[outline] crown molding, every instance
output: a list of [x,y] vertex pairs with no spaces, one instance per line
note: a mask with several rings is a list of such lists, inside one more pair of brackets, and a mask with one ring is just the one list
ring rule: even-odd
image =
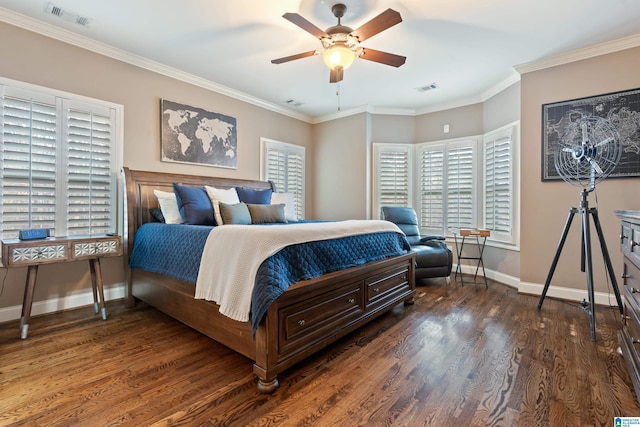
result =
[[503,80],[497,83],[485,91],[481,93],[480,97],[483,102],[489,99],[503,91],[512,85],[520,81],[520,74],[513,70],[510,76]]
[[532,72],[581,60],[640,46],[640,34],[630,36],[607,42],[602,43],[570,52],[515,66],[515,70],[520,74]]
[[4,22],[59,41],[123,62],[181,81],[263,108],[292,118],[311,123],[312,117],[255,97],[211,81],[117,48],[55,26],[0,7],[0,21]]

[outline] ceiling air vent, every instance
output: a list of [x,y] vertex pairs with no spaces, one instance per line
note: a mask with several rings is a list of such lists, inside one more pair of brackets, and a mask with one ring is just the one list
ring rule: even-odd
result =
[[420,93],[436,89],[439,86],[435,83],[431,83],[425,86],[415,88],[416,91]]
[[287,99],[289,100],[283,101],[288,105],[294,107],[298,107],[302,105],[303,105],[303,103],[292,99]]
[[86,27],[92,22],[92,18],[81,16],[73,11],[65,10],[59,6],[52,3],[48,3],[46,10],[47,13],[53,15],[66,21],[80,25]]

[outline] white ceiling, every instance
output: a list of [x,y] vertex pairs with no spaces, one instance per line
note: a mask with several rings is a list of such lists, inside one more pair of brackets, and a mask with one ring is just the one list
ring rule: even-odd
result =
[[[184,72],[240,97],[246,97],[311,121],[337,114],[339,104],[342,112],[366,108],[373,111],[414,114],[478,102],[519,79],[514,66],[543,60],[604,43],[608,46],[640,45],[640,0],[343,0],[348,9],[341,23],[355,29],[389,7],[400,12],[403,22],[363,42],[362,46],[406,56],[406,64],[397,68],[359,59],[345,73],[344,80],[337,85],[329,83],[329,72],[318,55],[278,65],[271,64],[272,59],[321,48],[318,39],[281,17],[286,12],[297,12],[323,30],[337,23],[330,10],[336,0],[56,0],[51,2],[68,12],[93,19],[86,28],[46,13],[48,0],[0,0],[0,19],[64,39],[99,50],[123,51],[124,58],[134,58]],[[436,82],[438,89],[420,93],[414,89]],[[286,103],[287,99],[302,103],[298,108]]]

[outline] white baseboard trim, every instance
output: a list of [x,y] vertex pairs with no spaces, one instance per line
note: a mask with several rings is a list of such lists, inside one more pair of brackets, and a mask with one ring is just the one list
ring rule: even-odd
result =
[[[585,283],[585,288],[581,289],[552,286],[549,287],[547,292],[546,297],[558,298],[563,300],[580,302],[584,300],[588,300],[588,292]],[[527,282],[520,282],[519,293],[541,296],[544,288],[544,284],[540,284]],[[594,299],[596,304],[606,306],[617,306],[617,301],[614,293],[594,292]]]
[[[52,313],[59,311],[93,305],[93,293],[90,288],[83,292],[60,298],[55,298],[43,301],[38,301],[33,303],[31,313],[32,316]],[[22,305],[0,308],[0,323],[20,319],[22,309]],[[125,298],[126,293],[126,288],[124,282],[105,289],[105,301]]]
[[[487,277],[496,281],[517,289],[519,293],[537,296],[541,295],[544,288],[544,284],[533,283],[529,282],[523,282],[518,278],[501,273],[486,269]],[[585,283],[585,289],[570,288],[554,286],[550,286],[546,295],[547,297],[556,298],[568,301],[573,301],[580,302],[588,299],[588,294]],[[608,306],[617,306],[616,298],[614,293],[594,292],[595,303],[599,305]],[[470,265],[462,265],[462,273],[473,275],[475,272],[475,267]],[[452,270],[455,274],[455,263]]]
[[[520,281],[518,277],[511,276],[503,273],[492,271],[494,270],[485,269],[486,277],[514,288],[517,289],[519,288]],[[471,275],[475,274],[475,266],[463,264],[461,269],[463,274]],[[456,266],[454,263],[452,270],[452,275],[455,275]],[[479,280],[481,280],[482,271],[480,268],[479,274]]]

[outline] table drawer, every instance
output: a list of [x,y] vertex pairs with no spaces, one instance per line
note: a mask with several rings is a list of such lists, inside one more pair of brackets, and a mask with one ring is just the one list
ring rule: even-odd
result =
[[36,263],[40,264],[53,263],[67,260],[69,255],[69,248],[66,243],[56,242],[38,242],[38,244],[28,245],[8,245],[5,249],[5,258],[3,262],[8,266],[29,265]]
[[122,254],[121,239],[117,236],[98,239],[92,239],[73,241],[71,244],[71,248],[70,255],[72,259],[80,259],[95,258],[97,254],[101,257],[114,256],[119,256]]

